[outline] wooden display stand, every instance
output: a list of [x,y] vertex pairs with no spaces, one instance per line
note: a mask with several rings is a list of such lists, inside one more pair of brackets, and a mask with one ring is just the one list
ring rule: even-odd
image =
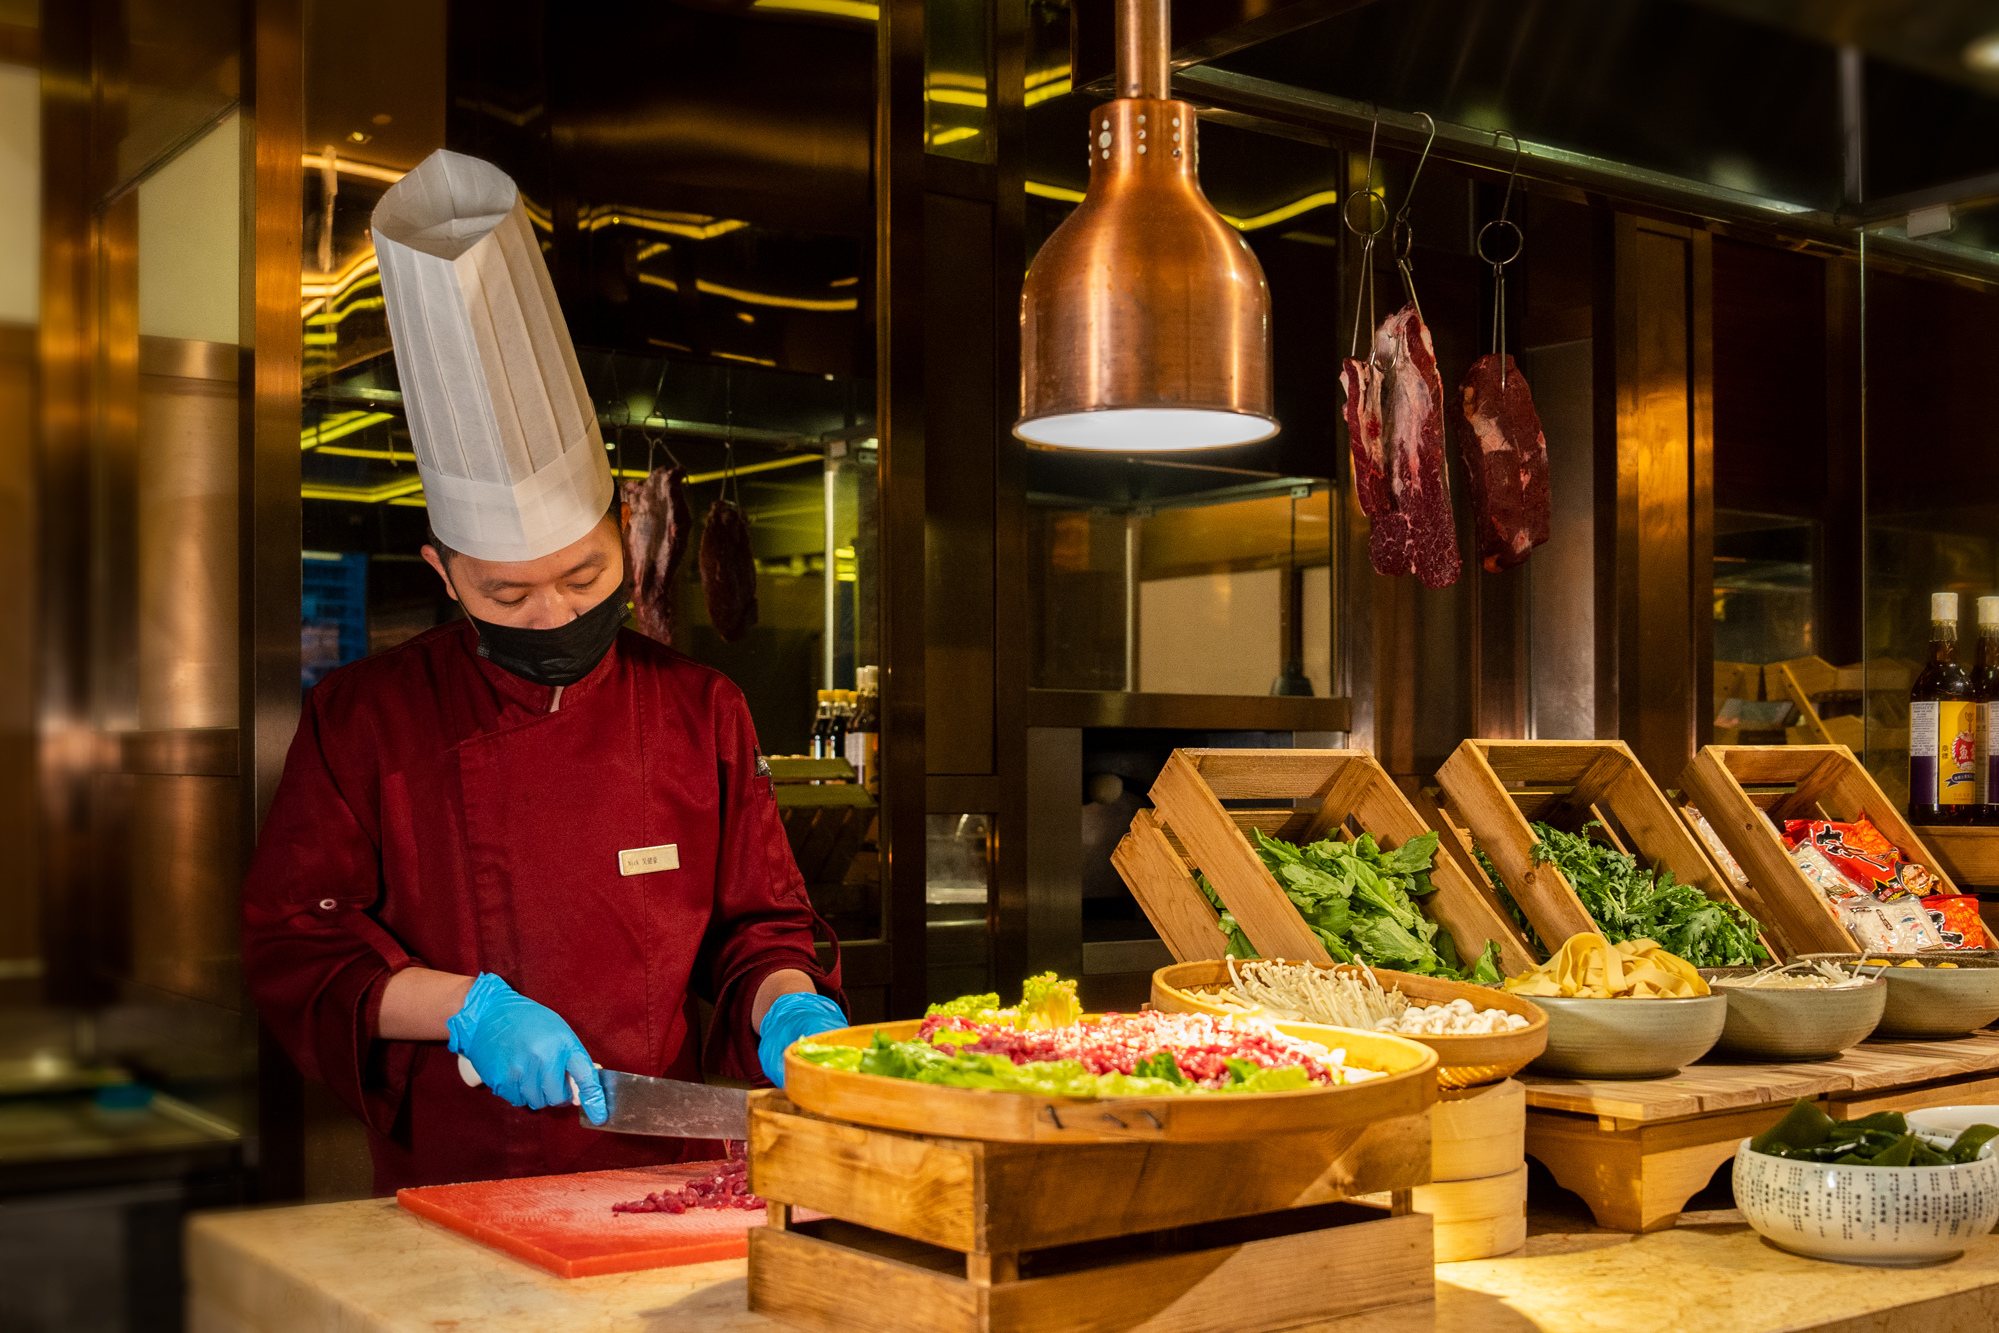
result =
[[[1409,1211],[1409,1189],[1429,1178],[1429,1119],[1419,1113],[1323,1131],[1230,1142],[1004,1143],[913,1134],[811,1116],[774,1091],[751,1094],[750,1185],[770,1203],[770,1223],[749,1238],[749,1309],[826,1333],[860,1329],[892,1331],[1107,1330],[1265,1330],[1433,1298],[1432,1219]],[[1354,1203],[1355,1195],[1391,1190],[1388,1210]],[[829,1213],[822,1221],[793,1221],[794,1207]]]
[[[1227,950],[1215,913],[1194,882],[1194,869],[1204,873],[1260,955],[1329,964],[1331,956],[1266,868],[1247,835],[1253,829],[1301,845],[1343,833],[1369,833],[1387,850],[1429,831],[1425,822],[1372,756],[1355,750],[1174,750],[1150,793],[1155,809],[1140,811],[1111,859],[1163,940],[1180,961],[1222,958]],[[1537,961],[1495,902],[1448,855],[1440,855],[1430,875],[1436,891],[1421,900],[1423,910],[1450,932],[1461,954],[1469,961],[1489,939],[1501,942],[1501,969],[1509,975],[1530,969]],[[1223,800],[1262,802],[1256,807],[1224,808]]]
[[1819,890],[1793,865],[1772,820],[1821,819],[1851,822],[1865,815],[1907,858],[1928,868],[1937,876],[1939,894],[1958,892],[1944,867],[1846,746],[1709,746],[1701,750],[1680,777],[1680,783],[1760,892],[1761,920],[1776,930],[1790,953],[1854,952],[1859,945],[1827,906]]
[[1465,825],[1499,871],[1505,885],[1549,948],[1556,948],[1573,934],[1597,930],[1567,878],[1552,864],[1535,864],[1531,853],[1538,840],[1530,825],[1535,820],[1574,833],[1593,819],[1602,825],[1602,836],[1616,848],[1701,890],[1710,900],[1747,908],[1761,922],[1757,906],[1743,903],[1703,847],[1623,741],[1503,741],[1472,739],[1463,742],[1436,775],[1449,801],[1438,812]]
[[1682,1207],[1732,1158],[1741,1140],[1774,1125],[1800,1096],[1814,1100],[1835,1118],[1848,1119],[1883,1111],[1950,1105],[1999,1103],[1999,1032],[1986,1031],[1947,1041],[1867,1042],[1830,1061],[1770,1065],[1694,1064],[1671,1078],[1655,1080],[1566,1080],[1526,1075],[1526,1153],[1546,1165],[1560,1184],[1584,1198],[1600,1225],[1632,1232],[1663,1230],[1676,1224]]

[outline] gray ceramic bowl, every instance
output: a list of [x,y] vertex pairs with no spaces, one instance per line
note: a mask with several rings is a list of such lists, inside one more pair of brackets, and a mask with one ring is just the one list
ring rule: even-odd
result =
[[1532,1073],[1582,1078],[1634,1079],[1668,1077],[1709,1051],[1720,1036],[1728,1013],[1728,997],[1716,994],[1682,999],[1603,999],[1528,997],[1548,1014],[1547,1050],[1529,1066]]
[[[1891,966],[1884,974],[1887,986],[1884,1014],[1874,1034],[1881,1037],[1958,1037],[1979,1029],[1999,1018],[1999,958],[1976,952],[1933,952],[1915,956],[1924,966],[1917,968]],[[1801,955],[1797,961],[1827,960],[1848,963],[1872,957],[1898,962],[1910,955],[1830,953]],[[1936,966],[1944,961],[1957,965],[1947,968]]]
[[1728,985],[1731,979],[1750,975],[1755,969],[1701,969],[1701,973],[1728,1002],[1726,1021],[1716,1051],[1732,1057],[1778,1062],[1831,1059],[1868,1036],[1881,1020],[1888,993],[1888,982],[1878,979],[1856,988],[1839,990],[1748,988]]

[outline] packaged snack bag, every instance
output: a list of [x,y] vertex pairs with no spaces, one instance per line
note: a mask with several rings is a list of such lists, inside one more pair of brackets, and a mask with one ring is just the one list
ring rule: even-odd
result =
[[1842,902],[1863,896],[1863,890],[1846,876],[1811,842],[1805,841],[1790,846],[1790,859],[1805,877],[1818,888],[1829,911],[1837,918]]
[[1969,896],[1938,895],[1923,899],[1922,903],[1945,947],[1960,949],[1979,949],[1993,947],[1979,913],[1977,898]]
[[1900,850],[1882,836],[1865,816],[1850,824],[1831,821],[1790,820],[1784,825],[1787,845],[1795,846],[1808,843],[1815,847],[1851,881],[1885,902],[1911,896],[1920,898],[1935,888],[1935,879],[1926,868],[1905,860]]

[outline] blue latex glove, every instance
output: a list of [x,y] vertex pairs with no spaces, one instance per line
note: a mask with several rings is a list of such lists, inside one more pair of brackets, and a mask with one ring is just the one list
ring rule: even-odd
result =
[[764,1072],[774,1085],[781,1088],[784,1083],[784,1052],[795,1042],[803,1038],[848,1026],[848,1018],[834,1001],[815,992],[792,992],[779,995],[766,1012],[760,1025],[758,1059]]
[[468,1059],[484,1085],[513,1106],[540,1109],[570,1102],[569,1082],[574,1082],[582,1110],[592,1124],[602,1124],[608,1116],[605,1096],[591,1058],[568,1024],[555,1012],[518,994],[495,974],[480,973],[458,1012],[448,1020],[449,1050]]

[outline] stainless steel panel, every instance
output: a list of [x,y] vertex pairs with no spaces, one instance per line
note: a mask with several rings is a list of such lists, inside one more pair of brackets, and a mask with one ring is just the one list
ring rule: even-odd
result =
[[1595,736],[1595,681],[1593,443],[1594,341],[1584,339],[1525,351],[1520,364],[1532,387],[1548,445],[1550,475],[1563,480],[1551,489],[1550,540],[1533,554],[1530,569],[1529,623],[1530,627],[1529,736],[1542,739],[1589,739]]
[[1098,975],[1129,973],[1150,973],[1175,961],[1170,949],[1160,940],[1146,940],[1085,942],[1082,946],[1083,974]]
[[240,927],[235,889],[240,872],[237,778],[138,775],[131,778],[130,824],[124,848],[131,979],[158,989],[231,1009],[239,1003],[240,967],[237,956]]
[[[139,384],[139,445],[136,460],[138,726],[148,730],[233,727],[239,718],[238,651],[237,475],[240,407],[235,384],[225,379],[142,375]],[[181,340],[152,339],[155,361],[199,370],[207,344],[173,346]]]

